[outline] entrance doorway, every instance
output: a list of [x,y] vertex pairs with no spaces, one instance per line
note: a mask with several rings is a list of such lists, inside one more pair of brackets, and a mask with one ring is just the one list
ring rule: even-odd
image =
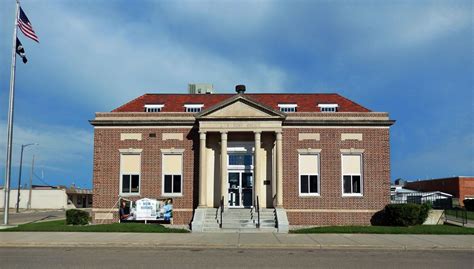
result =
[[229,199],[228,203],[229,207],[236,208],[249,208],[253,206],[253,173],[248,170],[243,170],[239,171],[233,171],[228,173],[228,195]]

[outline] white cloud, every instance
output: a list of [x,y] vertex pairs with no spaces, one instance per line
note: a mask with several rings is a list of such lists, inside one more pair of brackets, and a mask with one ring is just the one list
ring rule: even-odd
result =
[[[21,144],[37,143],[40,145],[25,148],[23,163],[27,166],[31,161],[31,155],[35,153],[37,160],[37,165],[51,170],[67,172],[72,176],[75,171],[67,171],[72,167],[76,166],[74,169],[84,169],[83,163],[92,171],[92,159],[93,137],[92,132],[73,127],[36,124],[37,125],[25,126],[14,125],[14,130],[13,151],[12,166],[15,167],[19,165],[21,148]],[[0,151],[3,155],[0,155],[0,163],[5,164],[6,158],[5,154],[6,150],[6,128],[0,128]],[[0,126],[6,126],[6,121],[0,121]],[[82,164],[81,167],[77,165]]]
[[[92,103],[106,111],[146,92],[185,92],[188,82],[206,82],[213,83],[219,91],[230,91],[235,84],[246,83],[256,90],[265,89],[276,91],[283,89],[287,78],[284,71],[275,66],[260,62],[251,62],[245,65],[236,63],[232,58],[219,55],[210,51],[200,49],[194,45],[180,42],[178,38],[165,31],[137,23],[125,24],[117,29],[118,14],[109,14],[99,17],[83,13],[66,6],[56,6],[50,4],[44,7],[39,6],[36,21],[36,28],[42,29],[41,53],[35,54],[36,73],[40,69],[45,76],[32,76],[31,84],[37,86],[30,90],[43,91],[48,87],[48,94],[55,94],[77,102]],[[51,23],[52,15],[60,24]]]

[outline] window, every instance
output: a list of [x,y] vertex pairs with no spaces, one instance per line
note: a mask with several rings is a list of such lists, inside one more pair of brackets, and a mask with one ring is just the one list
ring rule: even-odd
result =
[[243,166],[251,166],[253,163],[253,156],[250,154],[229,154],[229,164],[230,166],[234,165]]
[[319,189],[320,185],[319,180],[319,154],[299,154],[299,181],[300,179],[299,185],[300,187],[299,192],[301,196],[315,196],[319,195]]
[[281,112],[286,112],[284,113],[292,112],[296,112],[297,105],[295,104],[278,104],[278,108],[279,107]]
[[342,157],[342,166],[343,196],[362,196],[362,190],[363,186],[361,169],[362,165],[362,155],[352,155],[354,154],[349,155],[344,154]]
[[122,194],[139,194],[140,180],[141,155],[137,154],[121,154],[121,161],[120,165],[121,175],[120,189]]
[[336,104],[319,104],[318,107],[319,107],[321,112],[337,112],[338,110],[338,105]]
[[163,154],[163,162],[162,166],[163,170],[163,195],[182,195],[182,167],[183,161],[182,163],[183,155],[181,154]]
[[162,104],[151,104],[149,105],[145,105],[145,111],[148,112],[161,112],[163,107],[165,106]]
[[203,106],[205,105],[201,104],[185,104],[185,112],[187,112],[196,113],[201,111]]

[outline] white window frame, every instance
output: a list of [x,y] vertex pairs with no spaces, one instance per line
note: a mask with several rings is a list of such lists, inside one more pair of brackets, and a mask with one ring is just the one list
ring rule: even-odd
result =
[[[184,179],[184,156],[183,152],[163,152],[161,162],[162,166],[162,196],[167,197],[182,197],[183,195],[183,191],[184,185],[183,187]],[[182,159],[181,166],[181,174],[166,174],[163,172],[164,170],[164,156],[167,155],[180,155]],[[173,191],[173,187],[174,182],[173,178],[174,176],[179,175],[181,176],[181,187],[180,192],[173,192],[169,193],[165,192],[165,176],[167,175],[171,175],[172,177],[172,181],[171,179],[172,185],[171,187]]]
[[184,105],[185,109],[185,112],[196,113],[201,112],[204,105],[205,104],[186,104]]
[[319,107],[321,112],[326,112],[324,113],[330,112],[328,113],[333,112],[337,112],[338,110],[338,106],[339,108],[338,104],[319,104],[318,107]]
[[[123,151],[121,149],[120,158],[120,163],[119,170],[120,168],[119,175],[120,173],[119,182],[119,193],[120,195],[125,197],[130,196],[140,196],[141,188],[141,173],[142,157],[141,150],[137,151],[129,151],[131,152]],[[121,156],[124,155],[139,155],[140,157],[140,170],[138,174],[123,174],[122,171],[122,167]],[[133,175],[138,175],[139,177],[138,181],[139,179],[138,192],[136,193],[132,193],[131,190],[131,182],[132,178],[131,177]],[[130,175],[130,188],[130,192],[123,192],[123,176],[125,175]]]
[[[363,154],[361,153],[342,153],[341,156],[341,187],[342,197],[363,197],[364,195],[364,188],[363,167]],[[360,156],[360,175],[356,174],[348,174],[345,176],[351,176],[351,190],[352,188],[352,176],[360,176],[360,193],[345,193],[344,190],[344,178],[345,174],[343,173],[344,169],[344,165],[343,156]]]
[[161,112],[164,106],[164,104],[147,104],[149,105],[145,105],[145,112]]
[[[321,192],[320,185],[321,180],[320,175],[321,174],[320,167],[320,153],[310,152],[300,152],[298,155],[298,190],[299,196],[304,197],[319,197]],[[302,155],[315,155],[317,156],[318,174],[315,174],[317,177],[317,184],[318,192],[316,193],[310,193],[312,192],[306,193],[301,193],[301,176],[310,176],[314,175],[314,174],[310,175],[305,174],[301,174],[301,160],[300,156]],[[308,188],[310,188],[309,182],[308,183]],[[309,181],[309,177],[308,180]]]
[[279,109],[281,112],[288,113],[296,112],[297,110],[297,104],[278,104]]

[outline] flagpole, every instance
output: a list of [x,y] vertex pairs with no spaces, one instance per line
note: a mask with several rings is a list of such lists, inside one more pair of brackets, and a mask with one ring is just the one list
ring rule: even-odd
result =
[[16,0],[16,7],[14,27],[13,36],[12,55],[11,74],[10,83],[9,102],[9,106],[7,128],[7,148],[6,165],[5,174],[4,193],[5,191],[4,200],[4,225],[8,225],[9,221],[9,210],[10,190],[11,174],[12,152],[13,127],[14,105],[15,74],[16,68],[16,48],[17,28],[19,9],[19,2],[20,1]]

